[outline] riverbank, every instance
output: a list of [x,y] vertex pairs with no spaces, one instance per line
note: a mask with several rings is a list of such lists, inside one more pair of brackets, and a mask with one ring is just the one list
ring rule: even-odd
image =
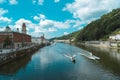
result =
[[16,50],[14,50],[10,52],[0,54],[0,66],[1,66],[7,63],[16,59],[18,59],[23,56],[27,55],[32,54],[38,50],[39,49],[47,45],[43,44],[40,44],[42,45],[37,45],[26,47]]
[[116,42],[106,41],[87,41],[85,42],[78,42],[75,44],[79,44],[89,46],[101,48],[111,48],[120,49],[120,42]]

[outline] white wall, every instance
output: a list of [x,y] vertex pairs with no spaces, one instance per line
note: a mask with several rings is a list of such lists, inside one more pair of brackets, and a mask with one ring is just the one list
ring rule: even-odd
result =
[[32,38],[31,42],[32,40],[32,43],[37,44],[41,44],[42,42],[40,38],[36,37],[37,38]]

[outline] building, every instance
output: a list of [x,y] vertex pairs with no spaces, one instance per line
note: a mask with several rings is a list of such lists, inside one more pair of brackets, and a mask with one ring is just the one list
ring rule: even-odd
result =
[[110,41],[111,40],[115,40],[120,41],[120,34],[115,34],[117,35],[113,35],[109,36]]
[[42,42],[41,38],[39,37],[32,37],[32,41],[31,39],[32,43],[33,44],[41,44]]
[[27,33],[25,32],[27,32],[25,23],[23,23],[22,26],[22,33],[25,34]]
[[44,37],[44,33],[41,37],[32,37],[32,41],[31,39],[33,45],[34,44],[40,44],[44,43],[45,44],[50,42]]
[[31,44],[31,36],[26,34],[27,30],[26,32],[26,27],[25,23],[23,23],[22,28],[22,33],[17,32],[19,31],[16,32],[12,31],[8,25],[5,30],[6,31],[0,32],[0,48],[19,48],[27,46],[30,46]]

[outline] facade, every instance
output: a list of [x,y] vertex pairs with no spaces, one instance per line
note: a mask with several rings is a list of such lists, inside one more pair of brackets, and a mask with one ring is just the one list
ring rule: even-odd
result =
[[[7,26],[4,32],[0,32],[0,48],[19,48],[27,46],[30,46],[31,44],[31,36],[26,34],[26,29],[21,29],[23,30],[22,33],[11,31],[11,29]],[[23,23],[24,25],[26,24],[24,23]],[[26,27],[25,26],[25,28],[26,28]],[[25,31],[24,32],[24,30],[25,30]]]

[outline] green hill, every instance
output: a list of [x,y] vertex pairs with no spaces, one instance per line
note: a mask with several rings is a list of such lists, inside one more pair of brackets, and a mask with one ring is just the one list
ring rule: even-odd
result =
[[80,31],[76,31],[67,35],[64,35],[60,37],[56,37],[49,40],[51,41],[55,39],[60,40],[64,40],[71,39],[75,38],[76,39]]
[[68,39],[72,37],[73,37],[77,40],[75,41],[83,41],[98,40],[102,40],[100,39],[105,40],[106,40],[110,37],[108,36],[112,34],[117,34],[119,32],[120,34],[120,8],[116,9],[113,10],[113,11],[102,16],[100,19],[93,21],[81,30],[77,31],[67,35],[56,38],[54,39]]
[[120,34],[120,29],[115,30],[112,34],[114,35],[119,34]]
[[113,11],[109,13],[104,15],[99,19],[95,21],[94,21],[89,24],[81,31],[80,32],[77,37],[76,39],[77,41],[81,41],[96,40],[100,40],[101,39],[106,40],[109,36],[111,34],[115,31],[119,29],[120,29],[120,9],[114,9]]
[[78,31],[71,33],[70,34],[59,37],[55,38],[56,39],[61,39],[59,40],[64,39],[66,40],[74,37],[74,38],[78,36],[76,35],[80,32]]

